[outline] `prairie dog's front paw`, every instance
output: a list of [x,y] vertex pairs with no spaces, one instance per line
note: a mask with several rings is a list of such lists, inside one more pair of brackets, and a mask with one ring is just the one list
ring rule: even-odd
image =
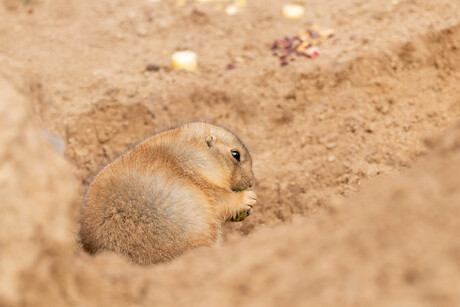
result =
[[243,200],[243,201],[242,205],[248,207],[248,209],[252,209],[253,205],[257,202],[257,195],[252,191],[244,191]]
[[252,214],[252,208],[255,204],[257,200],[257,195],[252,191],[245,191],[240,193],[242,193],[242,200],[241,205],[237,210],[231,220],[234,221],[238,221],[236,222],[242,221],[248,216]]

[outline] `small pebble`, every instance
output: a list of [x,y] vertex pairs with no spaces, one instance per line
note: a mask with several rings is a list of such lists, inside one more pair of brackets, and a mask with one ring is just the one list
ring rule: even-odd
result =
[[57,152],[62,155],[64,153],[65,149],[65,143],[60,137],[45,130],[42,130],[42,135],[52,144],[56,151]]
[[148,64],[145,69],[147,71],[153,71],[155,72],[160,70],[161,68],[162,67],[156,64]]

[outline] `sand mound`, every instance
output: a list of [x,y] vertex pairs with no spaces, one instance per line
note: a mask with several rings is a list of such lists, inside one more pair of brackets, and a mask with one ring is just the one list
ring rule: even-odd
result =
[[395,304],[452,306],[459,302],[460,296],[454,285],[460,283],[460,243],[457,239],[460,227],[457,217],[460,213],[460,190],[458,176],[460,169],[460,123],[442,137],[429,140],[434,153],[417,163],[414,169],[396,178],[388,178],[374,182],[361,193],[344,202],[337,202],[312,218],[299,218],[292,224],[273,229],[260,229],[251,238],[235,240],[226,246],[195,250],[173,263],[151,268],[135,268],[112,255],[90,257],[75,250],[73,239],[74,217],[70,212],[76,198],[74,181],[69,169],[31,121],[24,100],[10,83],[2,79],[0,84],[2,125],[0,137],[2,167],[0,173],[2,190],[1,215],[0,294],[2,304],[30,304],[36,306],[59,302],[63,304],[97,302],[113,305],[161,303],[175,305],[224,305],[246,304],[253,306],[303,305],[307,303],[314,305],[389,305]]
[[[457,238],[460,227],[457,217],[460,212],[460,193],[458,175],[460,168],[460,123],[444,136],[431,141],[435,153],[419,161],[413,169],[400,176],[377,180],[365,188],[363,192],[345,201],[328,205],[327,210],[310,218],[300,218],[291,225],[258,231],[251,237],[224,247],[206,251],[197,251],[167,266],[157,269],[162,283],[170,285],[170,293],[177,298],[176,304],[233,306],[241,304],[251,306],[307,305],[316,306],[389,306],[393,305],[412,306],[452,306],[459,303],[460,295],[455,286],[460,282],[460,268],[459,263],[460,243]],[[180,279],[181,289],[173,287]],[[190,271],[194,274],[183,274]]]
[[29,290],[38,288],[50,302],[56,297],[60,296],[62,262],[71,254],[74,246],[73,233],[76,228],[72,214],[77,198],[75,180],[63,158],[58,156],[50,142],[46,140],[42,132],[34,123],[30,108],[18,90],[23,89],[25,84],[18,78],[21,67],[6,59],[2,58],[0,62],[1,69],[0,78],[0,194],[0,206],[0,244],[1,248],[0,259],[0,302],[16,302],[20,299],[33,300],[36,293]]

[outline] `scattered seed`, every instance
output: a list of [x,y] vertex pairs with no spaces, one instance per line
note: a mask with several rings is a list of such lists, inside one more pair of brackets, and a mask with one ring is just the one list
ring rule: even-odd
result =
[[228,69],[226,70],[232,70],[236,68],[236,65],[233,63],[229,63],[226,68]]
[[334,29],[319,30],[318,26],[314,25],[304,31],[300,31],[297,36],[281,38],[274,41],[271,47],[272,53],[273,55],[278,57],[282,66],[287,65],[291,61],[294,55],[312,58],[319,56],[319,49],[317,46],[321,44],[325,40],[333,36],[334,34]]

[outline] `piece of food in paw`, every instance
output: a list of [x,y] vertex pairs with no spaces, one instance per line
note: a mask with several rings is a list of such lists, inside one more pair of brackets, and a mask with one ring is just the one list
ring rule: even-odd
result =
[[239,222],[245,220],[246,218],[247,217],[252,214],[252,209],[248,210],[250,211],[243,211],[238,213],[237,215],[233,220],[237,222]]
[[246,217],[247,216],[247,212],[245,211],[238,213],[235,219],[236,223],[237,222],[243,221]]

